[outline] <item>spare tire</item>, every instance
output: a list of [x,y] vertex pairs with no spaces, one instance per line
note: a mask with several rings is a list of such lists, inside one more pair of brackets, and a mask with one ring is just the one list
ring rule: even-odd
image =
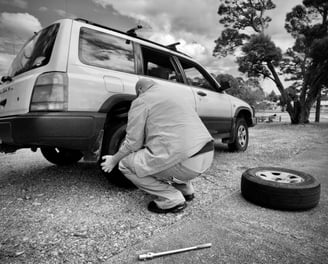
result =
[[242,174],[241,183],[241,192],[244,198],[253,203],[262,206],[274,209],[287,210],[304,210],[312,208],[318,204],[320,197],[320,185],[314,177],[306,173],[283,168],[271,167],[258,167],[256,168],[248,169]]

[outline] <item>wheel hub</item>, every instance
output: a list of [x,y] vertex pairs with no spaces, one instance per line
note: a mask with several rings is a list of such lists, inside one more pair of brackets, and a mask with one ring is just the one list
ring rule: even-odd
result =
[[240,126],[238,129],[238,133],[237,134],[239,143],[243,148],[246,144],[247,139],[247,135],[246,128],[244,126]]
[[258,177],[259,177],[264,180],[269,181],[283,183],[295,184],[303,182],[304,180],[303,178],[295,174],[287,172],[281,171],[268,170],[266,171],[259,171],[254,174]]

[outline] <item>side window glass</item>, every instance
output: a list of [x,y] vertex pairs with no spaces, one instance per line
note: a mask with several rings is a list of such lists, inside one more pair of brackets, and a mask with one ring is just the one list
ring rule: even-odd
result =
[[185,73],[187,79],[188,85],[194,86],[207,89],[210,90],[217,91],[208,79],[208,77],[201,72],[198,68],[197,66],[190,62],[186,61],[180,60]]
[[145,47],[142,47],[142,51],[144,64],[144,75],[150,76],[174,82],[181,82],[181,79],[175,69],[172,63],[170,55],[159,52]]
[[104,68],[114,70],[130,73],[134,73],[134,58],[133,47],[132,42],[124,39],[91,29],[87,28],[81,28],[80,34],[79,47],[79,57],[81,61],[85,64]]

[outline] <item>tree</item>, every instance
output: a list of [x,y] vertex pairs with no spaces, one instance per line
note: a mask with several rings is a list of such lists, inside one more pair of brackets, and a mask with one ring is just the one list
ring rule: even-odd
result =
[[258,102],[263,100],[265,96],[264,92],[259,83],[257,79],[251,78],[245,81],[240,77],[236,78],[229,74],[219,74],[214,78],[220,83],[225,82],[229,82],[230,86],[230,87],[227,91],[228,95],[229,94],[245,101],[249,104],[255,106]]
[[271,92],[267,97],[268,100],[272,102],[276,102],[280,99],[279,98],[273,90]]
[[218,75],[213,77],[222,85],[222,83],[227,82],[228,82],[230,86],[229,90],[231,91],[232,90],[234,91],[239,89],[239,84],[238,79],[229,74],[218,74]]
[[297,123],[298,121],[295,117],[294,103],[292,105],[292,99],[285,90],[276,69],[282,59],[282,52],[274,43],[268,35],[264,32],[272,18],[264,15],[266,11],[275,8],[274,3],[270,0],[224,0],[224,2],[219,6],[218,13],[221,18],[220,21],[225,27],[219,38],[215,41],[216,45],[213,52],[213,56],[225,56],[234,53],[239,47],[243,54],[236,59],[239,66],[239,71],[248,75],[248,77],[263,78],[269,78],[275,83],[281,95],[282,102],[287,105],[287,111],[291,118],[291,123]]
[[[303,0],[303,8],[297,7],[286,19],[286,29],[296,38],[294,48],[289,50],[284,56],[265,31],[271,18],[265,15],[266,11],[276,7],[271,0],[221,0],[223,3],[219,6],[218,13],[221,18],[220,21],[225,28],[222,32],[220,37],[215,41],[216,45],[213,52],[213,56],[224,56],[231,54],[240,49],[243,54],[236,59],[239,66],[239,70],[251,77],[261,77],[271,79],[276,85],[281,95],[281,103],[284,104],[293,124],[308,122],[309,110],[318,96],[318,91],[326,82],[324,75],[327,61],[325,56],[317,57],[317,60],[314,59],[315,53],[314,44],[321,54],[325,55],[327,45],[326,40],[322,40],[322,36],[327,36],[327,26],[322,26],[318,25],[319,17],[321,17],[321,25],[327,25],[327,0]],[[281,64],[284,73],[288,74],[290,79],[295,81],[292,87],[285,89],[276,70],[277,66]],[[308,56],[301,56],[306,49]],[[302,90],[299,97],[297,91]],[[289,60],[283,59],[283,57],[289,57]],[[300,85],[305,88],[301,89]]]
[[[297,114],[300,123],[305,123],[309,122],[310,109],[317,99],[317,106],[320,106],[320,96],[322,88],[328,85],[328,78],[327,74],[328,68],[328,22],[327,18],[328,10],[328,2],[325,0],[304,0],[302,5],[298,5],[293,8],[291,12],[287,13],[285,23],[285,28],[295,39],[295,43],[293,47],[287,50],[286,55],[281,65],[282,72],[288,75],[287,80],[294,80],[293,87],[295,94],[295,103],[300,104],[300,110]],[[316,121],[318,118],[318,112],[321,108],[317,107]]]

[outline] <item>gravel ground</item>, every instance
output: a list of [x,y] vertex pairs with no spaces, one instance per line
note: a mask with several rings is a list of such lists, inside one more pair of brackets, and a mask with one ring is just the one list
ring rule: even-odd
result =
[[0,154],[0,263],[111,263],[110,259],[124,250],[157,234],[168,231],[171,225],[190,220],[196,215],[202,213],[213,202],[239,190],[241,173],[248,168],[259,166],[277,166],[296,155],[302,153],[316,145],[328,142],[328,123],[291,126],[286,123],[261,124],[250,129],[250,142],[248,150],[244,153],[229,153],[224,145],[217,143],[215,159],[211,168],[203,175],[195,180],[196,198],[183,213],[178,214],[158,215],[150,213],[145,209],[152,197],[138,190],[128,190],[109,185],[94,164],[80,162],[71,167],[56,167],[45,160],[40,152],[34,153],[28,150],[21,150],[9,155]]

